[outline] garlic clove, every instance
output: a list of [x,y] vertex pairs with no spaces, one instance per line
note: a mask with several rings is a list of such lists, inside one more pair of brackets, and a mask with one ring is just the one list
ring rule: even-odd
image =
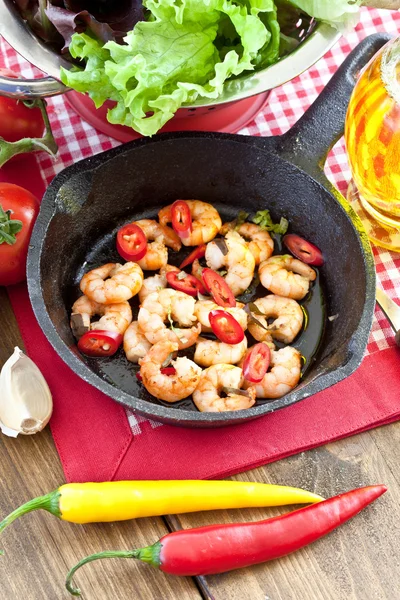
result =
[[0,373],[0,428],[3,433],[11,437],[15,437],[19,434],[33,434],[43,429],[50,419],[53,408],[52,395],[45,379],[36,364],[17,347],[12,355],[3,366]]

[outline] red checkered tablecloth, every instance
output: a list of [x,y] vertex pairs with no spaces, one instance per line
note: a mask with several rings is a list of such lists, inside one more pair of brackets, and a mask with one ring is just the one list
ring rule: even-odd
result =
[[[400,12],[371,9],[362,9],[360,22],[355,30],[342,37],[335,47],[304,74],[272,92],[267,105],[251,124],[239,132],[243,134],[270,136],[283,133],[293,125],[315,99],[351,50],[366,36],[379,31],[385,31],[396,36],[400,30]],[[62,95],[48,100],[48,110],[54,134],[59,146],[59,152],[57,158],[53,160],[44,154],[37,155],[42,176],[46,183],[65,167],[81,159],[116,146],[119,142],[97,131],[76,114],[66,102]],[[376,268],[380,283],[393,299],[400,301],[400,255],[379,249],[374,248]],[[329,155],[326,166],[326,174],[345,196],[350,176],[343,138],[334,148]],[[393,333],[381,310],[377,307],[367,350],[368,355],[395,345]],[[40,76],[39,72],[17,54],[5,41],[0,38],[0,66],[7,66],[27,77]],[[133,433],[139,433],[141,418],[128,414],[129,420]]]

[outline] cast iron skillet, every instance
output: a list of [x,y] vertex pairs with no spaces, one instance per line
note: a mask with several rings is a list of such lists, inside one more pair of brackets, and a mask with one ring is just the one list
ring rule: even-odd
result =
[[[70,166],[55,178],[45,194],[32,237],[28,260],[28,284],[31,301],[37,318],[47,338],[61,357],[80,377],[120,403],[150,418],[172,424],[201,427],[227,425],[249,420],[290,405],[330,386],[350,375],[361,363],[369,334],[375,302],[375,272],[372,254],[358,218],[325,177],[322,170],[328,150],[342,134],[346,108],[358,72],[390,37],[384,34],[376,34],[364,40],[350,55],[309,110],[286,135],[267,138],[210,133],[181,132],[134,141]],[[320,272],[329,315],[339,315],[336,319],[327,323],[317,358],[298,387],[282,398],[258,403],[249,410],[223,413],[200,413],[188,402],[170,406],[150,397],[136,381],[132,365],[122,356],[105,359],[88,359],[78,353],[69,325],[69,315],[79,279],[90,268],[117,258],[113,253],[116,228],[134,218],[154,217],[159,209],[178,198],[198,198],[216,205],[226,217],[233,216],[242,209],[252,212],[267,206],[276,221],[283,215],[290,220],[291,230],[310,240],[323,250],[326,261]]]

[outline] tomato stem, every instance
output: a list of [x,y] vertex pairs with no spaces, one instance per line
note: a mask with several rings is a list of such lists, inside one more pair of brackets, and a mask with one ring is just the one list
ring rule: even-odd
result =
[[12,219],[11,217],[12,211],[10,210],[5,211],[0,203],[0,244],[5,243],[12,245],[16,242],[16,234],[20,232],[22,228],[23,224],[21,220]]
[[44,136],[40,138],[24,138],[15,142],[9,142],[0,137],[0,168],[13,157],[19,154],[38,151],[45,151],[54,157],[58,150],[58,146],[54,138],[46,109],[46,104],[44,100],[40,99],[36,99],[31,102],[24,104],[30,108],[38,107],[40,109],[46,130]]

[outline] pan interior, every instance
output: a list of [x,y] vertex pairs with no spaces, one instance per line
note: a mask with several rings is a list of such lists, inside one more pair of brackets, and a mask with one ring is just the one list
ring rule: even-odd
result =
[[[134,219],[155,217],[159,209],[179,198],[197,198],[213,204],[219,211],[223,219],[233,219],[241,209],[251,213],[268,207],[275,222],[283,215],[290,221],[290,230],[310,240],[323,250],[325,261],[313,296],[315,306],[311,315],[311,345],[316,345],[322,333],[323,319],[321,294],[324,289],[326,315],[335,319],[327,320],[322,342],[315,361],[307,361],[308,368],[292,400],[299,399],[298,392],[317,377],[345,363],[349,342],[360,320],[365,300],[365,267],[359,242],[350,222],[333,197],[310,177],[273,154],[240,142],[209,138],[180,138],[147,143],[117,155],[94,169],[77,165],[62,177],[51,206],[53,213],[49,221],[40,257],[40,281],[46,310],[58,335],[66,345],[65,352],[73,352],[93,372],[116,388],[125,392],[124,402],[133,408],[137,398],[153,403],[164,404],[149,395],[137,381],[135,375],[137,368],[126,360],[123,352],[109,359],[89,359],[78,354],[69,325],[71,305],[79,294],[78,284],[84,272],[101,264],[120,260],[115,250],[115,233],[121,225]],[[189,410],[196,410],[190,399],[168,406]],[[170,262],[178,264],[188,249],[177,255],[170,251]],[[312,352],[303,345],[308,338],[304,335],[297,340],[303,353]],[[42,211],[50,210],[50,201],[45,199]],[[290,393],[285,399],[285,406],[290,402]],[[314,314],[318,327],[312,320]]]

